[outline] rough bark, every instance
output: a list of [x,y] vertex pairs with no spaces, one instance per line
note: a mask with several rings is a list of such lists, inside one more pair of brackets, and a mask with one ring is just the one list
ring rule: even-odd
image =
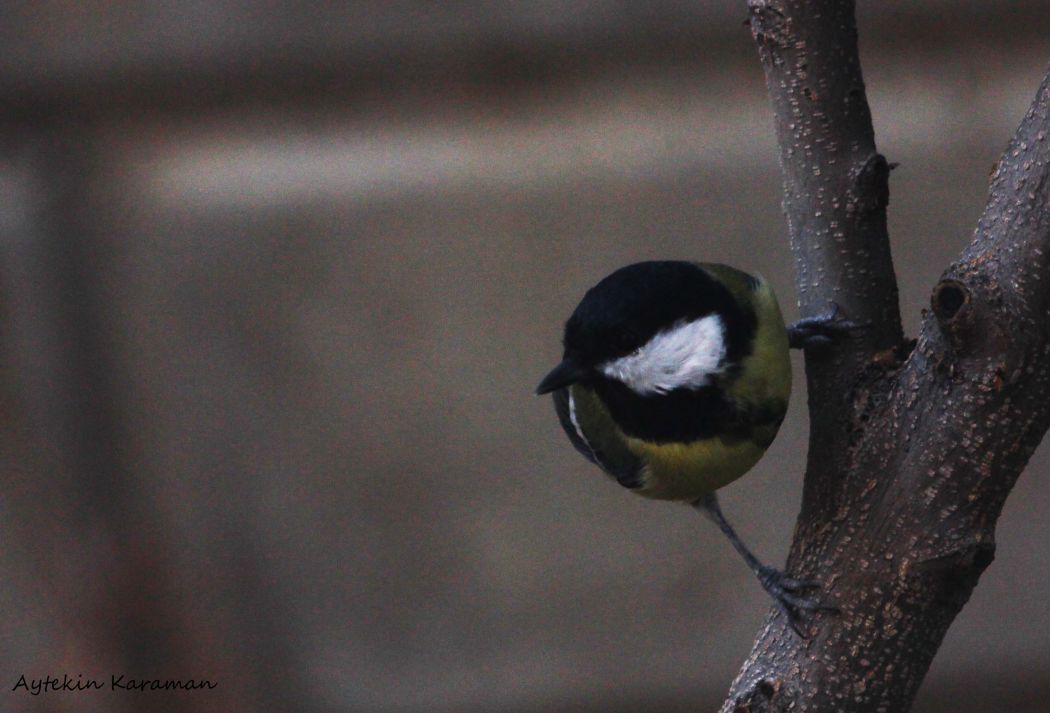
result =
[[723,711],[907,711],[946,632],[994,555],[994,527],[1008,493],[1050,424],[1050,145],[1050,73],[993,175],[990,197],[973,241],[935,286],[916,342],[903,340],[885,222],[889,165],[876,151],[858,58],[853,3],[842,0],[750,0],[750,15],[774,110],[785,185],[785,202],[803,315],[813,315],[836,303],[849,318],[872,322],[870,330],[806,356],[812,427],[803,502],[788,562],[790,572],[823,582],[823,599],[840,610],[815,614],[806,639],[799,638],[773,610],[723,705]]

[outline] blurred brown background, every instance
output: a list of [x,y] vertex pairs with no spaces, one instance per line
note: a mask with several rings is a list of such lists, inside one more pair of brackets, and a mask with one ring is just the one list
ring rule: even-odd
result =
[[[560,326],[586,288],[613,268],[638,259],[679,258],[729,262],[769,277],[793,319],[793,271],[780,210],[780,179],[766,94],[741,2],[356,2],[38,2],[0,7],[0,536],[0,701],[9,711],[677,711],[714,709],[747,652],[769,602],[717,531],[684,508],[643,501],[611,485],[571,449],[534,385],[559,356]],[[862,51],[880,150],[901,165],[892,178],[891,230],[907,327],[913,331],[932,283],[968,238],[983,205],[988,173],[1035,92],[1050,53],[1050,12],[1043,2],[882,0],[860,6]],[[1045,447],[1021,480],[1000,521],[998,557],[947,638],[916,711],[1045,711],[1050,697],[1050,481]],[[783,562],[799,501],[807,416],[800,382],[785,428],[757,471],[723,492],[725,510],[764,559]],[[214,679],[219,688],[191,693],[64,692],[32,696],[12,689],[18,679],[63,675]]]

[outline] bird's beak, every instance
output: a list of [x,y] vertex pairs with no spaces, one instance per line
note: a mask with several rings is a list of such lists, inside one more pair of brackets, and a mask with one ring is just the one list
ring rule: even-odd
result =
[[567,358],[547,374],[536,389],[536,393],[542,395],[570,385],[580,380],[586,374],[586,369],[580,366],[573,361]]

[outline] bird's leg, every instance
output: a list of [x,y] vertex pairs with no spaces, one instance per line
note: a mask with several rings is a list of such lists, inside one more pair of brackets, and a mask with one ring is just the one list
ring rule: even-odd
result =
[[819,582],[793,578],[769,565],[762,564],[740,539],[722,513],[715,494],[711,493],[693,502],[694,507],[713,521],[726,536],[757,577],[761,585],[773,598],[788,620],[791,626],[799,636],[806,638],[806,634],[800,625],[805,612],[820,610],[835,611],[835,607],[828,606],[809,596],[805,593],[821,588]]
[[829,344],[850,332],[870,327],[870,322],[856,322],[841,318],[839,306],[834,304],[831,309],[818,315],[801,319],[787,326],[790,347],[797,349]]

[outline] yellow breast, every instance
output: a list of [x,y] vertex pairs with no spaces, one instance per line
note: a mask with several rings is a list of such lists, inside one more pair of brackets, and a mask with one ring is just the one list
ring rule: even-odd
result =
[[654,444],[627,437],[628,448],[645,463],[642,473],[642,486],[635,492],[651,498],[673,500],[694,500],[718,489],[742,476],[761,458],[766,449],[749,440],[738,440],[729,442],[717,437],[685,443]]

